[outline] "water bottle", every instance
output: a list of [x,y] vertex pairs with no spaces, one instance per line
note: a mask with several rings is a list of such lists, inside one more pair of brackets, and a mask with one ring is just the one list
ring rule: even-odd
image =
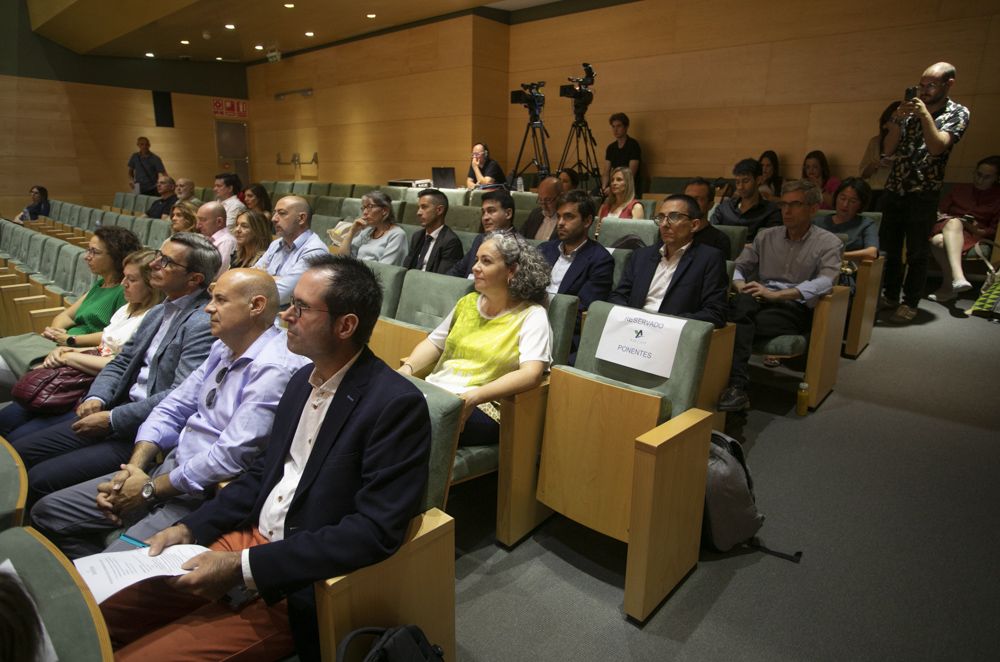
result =
[[809,400],[809,385],[805,382],[801,382],[798,387],[796,403],[796,413],[800,416],[805,416],[808,414]]
[[524,184],[523,177],[519,176],[516,180],[516,189],[519,193],[524,191]]

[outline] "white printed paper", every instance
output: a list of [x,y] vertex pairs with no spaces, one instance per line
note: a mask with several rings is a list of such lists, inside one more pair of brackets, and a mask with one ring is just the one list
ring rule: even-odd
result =
[[172,546],[163,550],[160,555],[153,557],[148,556],[149,548],[139,548],[127,551],[101,553],[77,559],[73,562],[99,604],[119,591],[131,585],[153,577],[182,575],[188,573],[179,567],[192,557],[209,550],[199,545],[186,544]]
[[666,378],[670,377],[681,332],[685,324],[685,320],[653,314],[644,311],[616,305],[609,312],[596,354],[596,358]]

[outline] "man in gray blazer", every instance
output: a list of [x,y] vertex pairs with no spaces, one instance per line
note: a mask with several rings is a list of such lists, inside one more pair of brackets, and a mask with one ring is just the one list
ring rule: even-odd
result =
[[149,311],[121,353],[101,371],[73,416],[63,417],[54,425],[17,440],[16,447],[28,470],[30,503],[51,492],[115,470],[130,458],[136,431],[155,406],[205,360],[213,343],[208,316],[203,309],[209,300],[207,288],[222,264],[219,253],[207,238],[193,233],[179,233],[166,240],[152,263],[151,284],[165,293],[165,301]]

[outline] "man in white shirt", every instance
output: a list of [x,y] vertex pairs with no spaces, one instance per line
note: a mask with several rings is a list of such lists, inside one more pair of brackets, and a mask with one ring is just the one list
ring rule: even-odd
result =
[[220,202],[208,202],[200,206],[196,215],[196,228],[198,232],[210,240],[219,252],[221,259],[221,266],[216,278],[230,268],[231,257],[236,248],[236,240],[226,227],[226,211]]
[[239,176],[234,173],[220,173],[215,176],[213,190],[217,201],[221,203],[225,209],[227,218],[227,228],[232,229],[236,222],[237,217],[247,209],[237,195],[242,191],[242,185]]
[[311,257],[328,253],[327,245],[311,229],[312,210],[305,199],[297,196],[286,196],[277,201],[272,219],[277,237],[253,267],[267,271],[275,280],[278,287],[281,305],[288,305],[293,289],[306,268],[306,260]]
[[[419,512],[427,479],[431,429],[426,403],[420,391],[373,355],[366,345],[381,308],[381,287],[371,270],[358,259],[327,254],[313,259],[295,288],[291,306],[281,316],[288,325],[289,349],[314,361],[294,374],[277,408],[270,443],[248,470],[195,512],[149,539],[151,556],[172,545],[196,542],[212,548],[183,564],[190,572],[182,577],[141,582],[106,600],[101,606],[120,660],[217,659],[252,651],[255,659],[284,659],[294,651],[304,660],[320,659],[313,582],[376,563],[391,555],[401,544],[411,518]],[[215,600],[237,589],[242,596],[256,590],[260,595],[236,612]]]

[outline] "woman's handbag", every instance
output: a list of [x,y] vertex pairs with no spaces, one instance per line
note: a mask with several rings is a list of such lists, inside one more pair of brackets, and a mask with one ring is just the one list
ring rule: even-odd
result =
[[13,400],[32,413],[49,415],[69,412],[87,392],[95,377],[70,366],[59,366],[54,368],[46,368],[42,367],[30,370],[23,375],[14,386],[11,393]]

